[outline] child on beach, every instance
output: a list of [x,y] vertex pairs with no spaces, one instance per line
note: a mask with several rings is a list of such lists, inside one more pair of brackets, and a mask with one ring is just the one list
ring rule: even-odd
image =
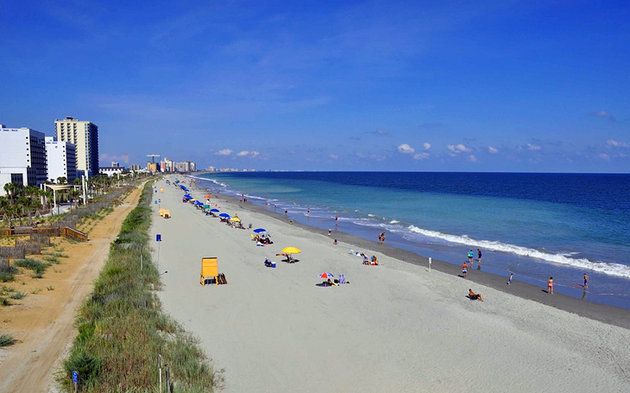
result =
[[465,278],[467,277],[468,265],[466,262],[464,262],[461,267],[462,269],[462,274],[463,278]]
[[473,264],[474,253],[473,252],[471,248],[467,254],[468,262],[469,267],[472,268]]
[[553,278],[554,277],[550,276],[547,282],[547,293],[549,294],[553,294],[554,292],[553,288],[554,284],[553,282]]

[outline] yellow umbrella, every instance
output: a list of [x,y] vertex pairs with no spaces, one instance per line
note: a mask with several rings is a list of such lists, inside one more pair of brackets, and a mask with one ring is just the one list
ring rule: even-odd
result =
[[294,254],[298,254],[302,252],[299,248],[290,246],[292,247],[286,247],[281,250],[283,254],[288,254],[286,255]]
[[241,222],[241,219],[238,217],[236,216],[230,219],[233,222]]

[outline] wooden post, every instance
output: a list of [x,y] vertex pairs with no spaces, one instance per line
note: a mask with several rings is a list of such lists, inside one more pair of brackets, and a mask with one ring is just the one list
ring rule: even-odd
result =
[[158,360],[159,378],[159,393],[162,393],[162,358],[160,354],[158,354]]

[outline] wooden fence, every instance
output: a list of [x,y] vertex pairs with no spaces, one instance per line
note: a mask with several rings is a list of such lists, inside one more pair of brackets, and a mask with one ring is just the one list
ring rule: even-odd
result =
[[85,233],[73,228],[67,227],[15,227],[13,228],[5,228],[0,231],[0,236],[7,236],[30,235],[34,238],[34,235],[57,236],[64,236],[64,237],[80,241],[87,241],[89,236]]

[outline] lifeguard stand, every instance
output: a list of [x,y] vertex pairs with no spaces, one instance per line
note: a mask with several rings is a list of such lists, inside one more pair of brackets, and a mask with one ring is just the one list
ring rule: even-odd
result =
[[210,283],[217,283],[217,276],[219,275],[218,266],[218,257],[203,257],[201,261],[201,265],[200,284],[205,286],[210,280]]

